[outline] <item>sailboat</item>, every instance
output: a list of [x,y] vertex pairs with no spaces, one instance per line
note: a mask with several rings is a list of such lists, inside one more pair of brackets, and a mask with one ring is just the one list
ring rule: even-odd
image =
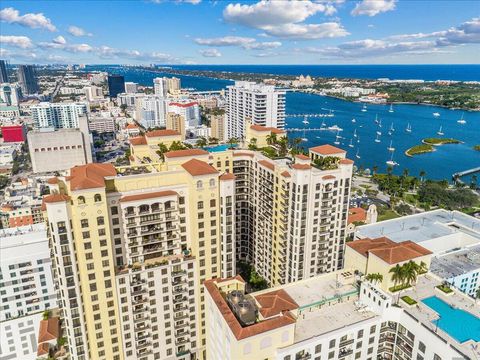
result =
[[460,124],[465,124],[466,122],[466,120],[464,120],[464,114],[463,112],[461,118],[456,122]]
[[375,141],[375,142],[380,143],[381,141],[379,137],[380,135],[377,131],[377,135]]
[[392,152],[390,160],[387,161],[386,164],[391,166],[395,166],[399,164],[393,160],[393,158],[394,152]]
[[442,126],[440,126],[439,130],[437,132],[438,135],[443,136],[444,134],[442,130]]
[[355,137],[356,139],[357,135],[356,130],[355,128],[354,131],[353,137]]
[[359,154],[359,150],[358,148],[355,156],[358,160],[359,159],[361,158]]
[[378,115],[377,113],[374,121],[376,124],[379,124]]
[[382,125],[381,118],[378,123],[378,125],[381,129]]
[[357,143],[360,143],[360,136],[358,136],[357,141]]
[[323,119],[321,126],[321,128],[325,128],[326,126],[326,124],[324,120]]
[[339,131],[337,131],[336,138],[334,143],[335,145],[339,145],[340,143],[340,141],[339,141],[341,138],[339,134]]
[[407,127],[405,130],[406,132],[411,133],[412,131],[412,130],[411,126],[408,122]]
[[352,140],[351,138],[350,143],[348,146],[352,148],[354,147],[353,142],[353,138]]
[[393,141],[391,140],[389,147],[387,147],[387,150],[392,152],[396,150],[395,149],[392,145]]
[[379,131],[376,131],[376,134],[380,136],[383,134]]
[[366,104],[364,104],[361,110],[362,112],[366,112],[367,111],[367,107]]
[[393,103],[392,105],[391,103],[390,108],[388,111],[389,113],[393,113],[394,112],[393,107]]
[[440,113],[436,112],[434,112],[433,115],[435,117],[440,117]]
[[352,118],[352,123],[356,123],[356,119],[354,118]]

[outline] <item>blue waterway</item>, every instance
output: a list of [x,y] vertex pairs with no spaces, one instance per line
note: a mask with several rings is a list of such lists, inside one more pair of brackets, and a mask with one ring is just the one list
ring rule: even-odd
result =
[[400,79],[444,80],[475,81],[480,81],[480,65],[476,64],[470,65],[176,65],[171,67],[176,69],[203,70],[256,73],[295,75],[310,75],[316,77],[329,77],[350,78],[373,79],[381,78]]
[[[406,167],[412,175],[418,176],[421,170],[425,170],[429,179],[450,179],[453,173],[480,166],[480,152],[472,150],[473,145],[480,144],[480,112],[465,112],[464,117],[467,123],[463,126],[456,122],[462,115],[462,111],[431,106],[411,105],[394,105],[394,113],[389,113],[387,105],[368,105],[368,112],[361,112],[361,104],[349,102],[334,98],[302,93],[287,93],[286,110],[287,114],[309,113],[328,113],[328,109],[333,109],[335,117],[324,119],[327,126],[339,125],[343,130],[340,134],[343,138],[338,146],[348,151],[348,157],[354,160],[358,167],[371,168],[375,165],[379,167],[379,171],[385,172],[390,155],[387,149],[392,139],[395,149],[394,160],[400,164],[393,171],[400,175]],[[445,136],[460,139],[464,144],[446,145],[437,148],[436,152],[410,157],[405,156],[403,152],[413,145],[419,144],[422,138],[435,136],[441,125]],[[116,66],[87,67],[87,71],[94,69],[122,73],[127,81],[132,81],[151,86],[154,78],[162,74],[130,68],[120,68]],[[202,90],[220,90],[233,82],[226,80],[219,80],[210,78],[175,75],[181,78],[182,86]],[[336,132],[317,131],[305,133],[308,140],[302,146],[311,147],[327,143],[334,144]],[[292,118],[287,116],[287,127],[292,128],[303,127],[302,118]],[[356,128],[361,143],[354,142],[354,149],[348,146]],[[317,128],[321,126],[322,118],[313,118],[308,126]],[[379,130],[374,120],[377,113],[384,126]],[[374,142],[377,130],[382,132],[381,143]],[[303,132],[289,133],[290,137],[303,137]],[[391,137],[387,133],[392,122],[395,129]],[[404,130],[409,122],[413,131],[409,134]],[[442,115],[437,118],[433,117],[433,112],[438,112]],[[355,157],[358,148],[360,159]],[[356,118],[356,124],[352,123],[352,118]]]
[[440,315],[439,319],[432,322],[444,331],[461,343],[462,343],[471,339],[475,342],[480,341],[480,318],[479,318],[464,310],[452,308],[449,304],[445,302],[436,296],[432,296],[421,301]]

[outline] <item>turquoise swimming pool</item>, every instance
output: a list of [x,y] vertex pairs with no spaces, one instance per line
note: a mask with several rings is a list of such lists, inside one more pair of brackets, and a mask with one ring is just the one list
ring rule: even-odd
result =
[[[209,146],[202,148],[205,150],[209,152],[219,152],[224,151],[233,146],[229,145],[231,144],[221,144],[219,145],[213,146]],[[237,144],[234,144],[233,147],[238,147],[237,146]]]
[[439,319],[432,322],[459,342],[462,343],[469,340],[480,341],[480,318],[464,310],[454,308],[436,296],[433,296],[422,300],[422,302],[433,310],[438,313]]

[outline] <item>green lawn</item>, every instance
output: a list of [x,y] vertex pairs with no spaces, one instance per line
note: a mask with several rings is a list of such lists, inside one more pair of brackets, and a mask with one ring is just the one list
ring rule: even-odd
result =
[[417,301],[416,301],[409,296],[403,296],[401,297],[402,301],[403,301],[409,305],[412,305],[417,304]]
[[382,221],[396,218],[401,217],[395,211],[391,210],[385,210],[385,212],[381,214],[378,215],[378,221]]
[[438,289],[447,294],[450,293],[454,292],[453,291],[450,287],[443,285],[439,285],[435,287],[439,288]]

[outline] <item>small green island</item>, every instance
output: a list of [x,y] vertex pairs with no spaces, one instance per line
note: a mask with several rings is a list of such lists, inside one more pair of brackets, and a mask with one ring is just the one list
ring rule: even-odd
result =
[[475,145],[473,148],[474,150],[479,151],[480,151],[480,145]]
[[422,140],[422,144],[413,146],[405,151],[405,155],[410,157],[421,154],[426,153],[435,152],[435,146],[439,146],[447,144],[458,144],[462,142],[456,139],[450,138],[426,138]]

